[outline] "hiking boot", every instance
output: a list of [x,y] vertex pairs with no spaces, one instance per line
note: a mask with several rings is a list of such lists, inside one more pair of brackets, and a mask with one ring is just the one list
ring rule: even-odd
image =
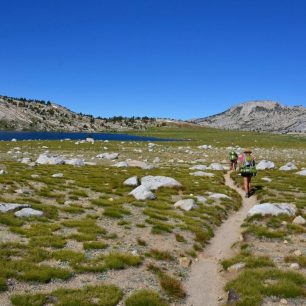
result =
[[249,193],[246,193],[245,196],[245,198],[249,198]]

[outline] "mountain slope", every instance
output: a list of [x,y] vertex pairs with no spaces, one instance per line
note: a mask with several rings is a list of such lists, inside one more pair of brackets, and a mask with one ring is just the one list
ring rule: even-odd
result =
[[251,102],[242,103],[232,107],[224,112],[204,118],[190,120],[192,122],[202,126],[206,126],[225,129],[252,131],[264,131],[278,133],[292,133],[296,132],[301,133],[306,133],[306,108],[302,106],[295,106],[291,107],[285,106],[273,101],[249,101]]
[[105,118],[96,118],[90,115],[78,114],[64,107],[54,103],[38,100],[30,100],[22,98],[13,98],[5,96],[0,96],[0,129],[19,130],[52,131],[83,132],[117,131],[124,130],[134,130],[132,129],[142,130],[152,126],[157,126],[160,122],[153,118],[144,117],[128,118],[121,117]]

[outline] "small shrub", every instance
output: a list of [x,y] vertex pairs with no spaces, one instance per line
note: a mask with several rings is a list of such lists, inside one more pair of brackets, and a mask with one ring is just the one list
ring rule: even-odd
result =
[[125,306],[167,306],[170,305],[160,297],[156,292],[148,290],[143,289],[136,292],[130,295],[125,302]]

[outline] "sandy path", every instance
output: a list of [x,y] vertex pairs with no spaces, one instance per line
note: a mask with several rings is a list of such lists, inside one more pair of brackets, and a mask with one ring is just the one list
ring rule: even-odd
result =
[[244,198],[245,192],[236,186],[230,177],[230,171],[225,176],[225,181],[226,185],[238,192],[242,196],[243,204],[240,210],[236,213],[232,215],[216,230],[215,235],[211,240],[210,243],[199,257],[197,262],[194,262],[191,267],[191,273],[185,285],[188,295],[186,305],[191,306],[216,306],[224,304],[227,298],[223,288],[226,281],[220,272],[222,268],[219,261],[232,256],[235,255],[235,251],[231,248],[233,244],[239,240],[241,233],[241,226],[249,210],[256,202],[256,198],[254,195],[250,198]]

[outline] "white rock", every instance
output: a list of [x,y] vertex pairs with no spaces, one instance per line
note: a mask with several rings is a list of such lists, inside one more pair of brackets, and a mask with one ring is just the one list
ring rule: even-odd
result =
[[302,254],[301,250],[298,249],[294,251],[293,254],[298,257],[302,255]]
[[292,263],[290,266],[291,269],[295,270],[299,270],[300,269],[300,265],[297,263]]
[[30,208],[24,208],[20,210],[16,212],[15,211],[15,216],[18,217],[25,217],[38,216],[42,216],[44,212]]
[[285,299],[281,299],[280,302],[281,304],[286,305],[288,304],[288,301]]
[[272,161],[262,160],[256,165],[256,169],[259,170],[271,169],[275,168],[275,164]]
[[176,187],[180,187],[182,186],[178,181],[173,178],[164,176],[146,176],[141,179],[141,183],[146,189],[151,190],[156,190],[161,187],[167,187],[171,188]]
[[16,142],[18,140],[14,138],[10,140],[13,142]]
[[196,204],[195,200],[193,199],[182,199],[184,200],[180,200],[175,203],[174,206],[175,207],[177,208],[178,207],[186,211],[189,211],[193,209],[199,207]]
[[296,212],[296,208],[295,205],[286,203],[265,203],[261,204],[258,204],[252,207],[249,211],[247,215],[248,217],[259,214],[260,215],[264,216],[265,215],[275,215],[286,214],[290,216],[294,216]]
[[193,173],[191,173],[189,174],[195,176],[208,177],[214,177],[214,174],[212,173],[205,172],[201,171],[197,171]]
[[85,165],[94,166],[98,165],[94,162],[84,162]]
[[114,166],[119,168],[124,167],[128,167],[129,166],[127,162],[126,161],[122,161],[120,162],[119,162],[115,164],[114,165]]
[[85,164],[84,160],[79,158],[72,158],[74,159],[69,159],[64,161],[64,163],[68,165],[79,166],[84,166]]
[[263,177],[262,180],[267,182],[271,182],[272,180],[272,179],[267,177]]
[[127,162],[129,167],[136,167],[147,170],[153,169],[155,167],[152,165],[150,165],[145,162],[136,160],[128,160],[125,162]]
[[30,205],[26,204],[7,203],[0,203],[0,212],[4,212],[3,213],[15,210],[17,209],[30,207]]
[[230,266],[227,270],[230,272],[236,272],[241,270],[245,268],[246,264],[242,262],[238,263],[237,263]]
[[47,164],[51,165],[64,164],[64,158],[62,156],[56,155],[50,155],[43,153],[42,155],[41,153],[36,161],[37,164]]
[[207,199],[203,196],[196,196],[197,201],[203,204],[207,202]]
[[220,199],[225,198],[230,199],[230,197],[224,194],[220,193],[213,193],[209,192],[208,195],[209,193],[209,198],[212,199]]
[[51,176],[54,178],[61,178],[65,175],[62,173],[56,173]]
[[206,149],[204,150],[209,149],[210,149],[213,147],[210,145],[203,145],[196,147],[200,149]]
[[161,161],[159,157],[155,157],[157,158],[154,158],[153,163],[156,164],[160,163],[160,161]]
[[132,176],[134,177],[131,177],[126,180],[125,180],[123,184],[129,186],[138,186],[138,180],[137,176]]
[[6,173],[4,169],[1,169],[0,171],[0,175],[2,175]]
[[293,221],[294,224],[303,225],[306,223],[306,220],[301,216],[297,216]]
[[287,171],[296,170],[297,168],[293,162],[288,162],[287,164],[279,168],[279,170],[283,171]]
[[298,172],[295,173],[302,176],[306,176],[306,169]]
[[86,140],[86,142],[94,144],[95,142],[96,141],[92,138],[88,137],[89,138],[86,138],[85,142]]
[[209,169],[214,170],[221,171],[225,170],[223,166],[219,163],[212,163],[209,167]]
[[14,193],[21,194],[31,194],[32,193],[30,189],[18,189],[14,191],[16,192]]
[[25,157],[21,159],[21,163],[26,164],[32,163],[30,162],[32,161],[31,158]]
[[119,157],[119,153],[101,153],[103,154],[99,154],[95,157],[102,159],[113,160],[118,158]]
[[156,196],[149,190],[144,186],[142,185],[140,185],[129,193],[129,194],[133,196],[138,200],[152,200],[156,198]]
[[34,178],[38,178],[41,177],[37,174],[32,174],[31,177]]
[[206,170],[209,168],[205,165],[196,165],[191,167],[188,169],[193,170],[198,170],[203,171],[201,170]]

